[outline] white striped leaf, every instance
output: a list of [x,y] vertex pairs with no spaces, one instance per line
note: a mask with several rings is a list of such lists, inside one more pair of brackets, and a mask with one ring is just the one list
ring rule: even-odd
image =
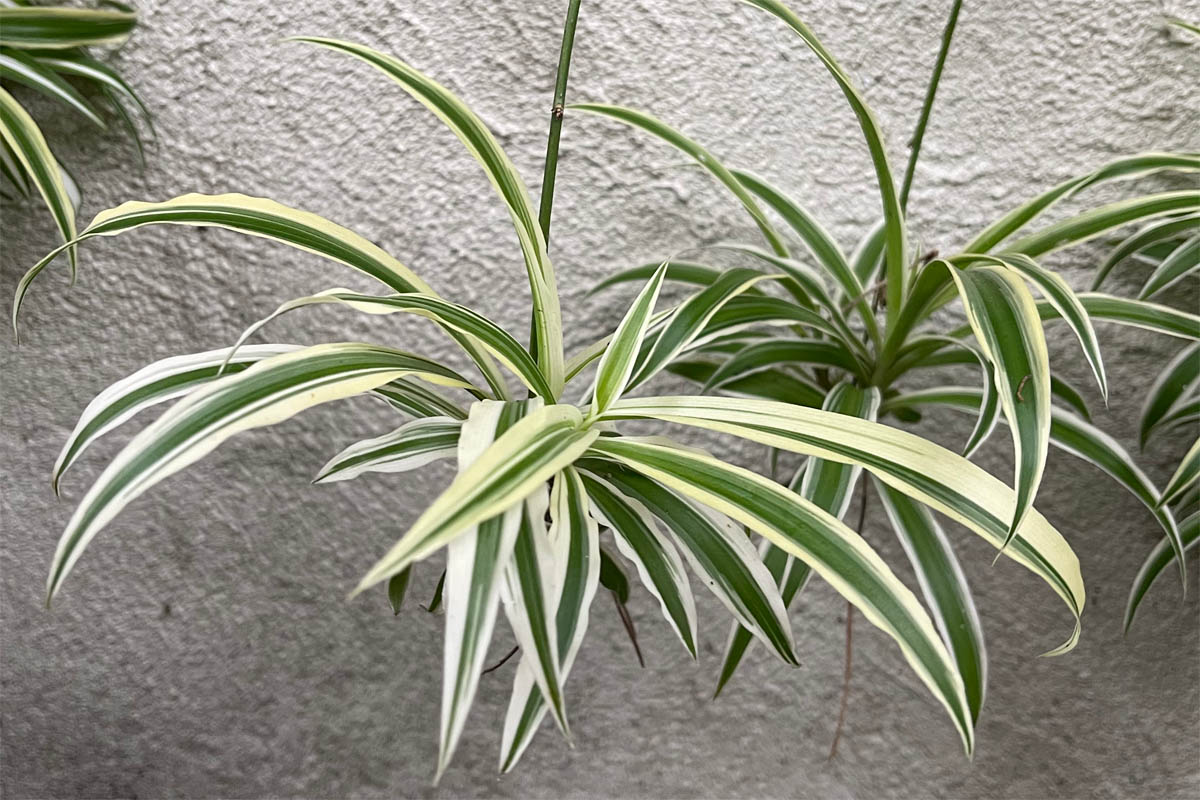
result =
[[[788,487],[806,500],[840,520],[844,518],[861,475],[861,466],[817,458],[809,458],[797,471]],[[824,411],[875,421],[878,414],[881,398],[878,389],[861,389],[848,382],[842,382],[829,391],[822,405]],[[789,607],[797,593],[807,581],[811,568],[807,563],[795,560],[783,550],[786,557],[778,581],[785,607]],[[724,684],[729,680],[749,645],[744,639],[744,632],[735,629],[731,634],[726,650],[716,693],[720,692]],[[778,558],[779,545],[768,542],[764,556],[764,561],[773,562]]]
[[139,110],[151,132],[154,132],[151,114],[135,91],[116,71],[81,51],[68,51],[51,55],[43,53],[38,55],[38,61],[58,73],[92,81],[101,86],[116,108],[123,108],[115,96],[121,96],[132,102]]
[[[814,269],[802,263],[766,252],[758,248],[735,244],[716,244],[711,249],[724,250],[752,257],[780,271],[782,275],[770,275],[770,279],[779,281],[782,287],[800,304],[814,310],[817,305],[828,313],[830,322],[837,330],[837,338],[843,345],[866,357],[866,350],[859,335],[850,327],[840,305],[828,291],[819,273]],[[869,337],[875,342],[878,338],[878,328],[868,306],[864,301],[865,296],[859,294],[860,307],[867,316],[863,317]]]
[[0,8],[0,45],[25,49],[62,49],[92,45],[115,45],[124,41],[136,25],[137,15],[129,9],[96,9],[57,7],[11,6]]
[[[1167,537],[1180,553],[1182,546],[1173,516],[1162,506],[1160,493],[1123,447],[1109,435],[1067,410],[1055,407],[1051,413],[1050,441],[1052,445],[1101,469],[1141,501],[1153,514]],[[931,388],[901,395],[890,402],[912,406],[935,404],[966,411],[971,410],[979,401],[979,390],[974,387],[947,386]]]
[[[64,173],[48,146],[42,133],[35,122],[18,102],[4,89],[0,87],[0,136],[24,173],[37,188],[49,210],[64,242],[70,242],[75,238],[76,229],[74,204],[64,179]],[[75,247],[64,245],[68,252],[73,277],[76,269]],[[14,314],[18,302],[14,300]]]
[[[555,478],[550,505],[551,524],[550,539],[555,561],[555,585],[559,591],[556,603],[555,620],[559,662],[563,682],[569,673],[587,628],[589,606],[598,586],[601,564],[598,527],[588,510],[588,499],[581,479],[574,468],[568,467]],[[533,737],[548,708],[541,692],[534,691],[536,684],[532,667],[523,656],[518,666],[503,732],[500,768],[505,773],[514,767]]]
[[[249,235],[273,240],[344,264],[375,278],[396,292],[418,292],[432,294],[432,289],[407,267],[362,236],[312,213],[292,208],[272,200],[237,194],[208,195],[191,193],[162,202],[131,201],[99,213],[85,230],[68,238],[78,242],[97,236],[113,236],[148,225],[164,224],[200,227],[221,227]],[[13,311],[14,328],[21,302],[30,283],[67,245],[50,253],[26,273],[18,286]]]
[[1002,550],[1014,536],[1022,520],[1032,507],[1044,471],[1050,424],[1050,382],[1048,349],[1034,299],[1019,277],[1002,268],[983,266],[961,270],[950,266],[949,271],[957,286],[971,327],[984,354],[992,364],[1001,406],[1011,428],[1015,456],[1014,479],[1017,501]]
[[1148,152],[1118,159],[1103,166],[1091,173],[1065,181],[1028,201],[994,222],[963,248],[964,252],[980,253],[990,251],[1002,241],[1019,230],[1061,199],[1068,198],[1084,189],[1106,181],[1137,178],[1165,170],[1188,172],[1200,171],[1200,155],[1184,153]]
[[355,594],[397,573],[409,564],[424,558],[441,548],[470,526],[495,516],[518,504],[553,475],[577,459],[600,433],[580,427],[583,421],[577,408],[565,405],[549,405],[527,415],[504,433],[467,469],[459,474],[449,487],[433,501],[399,541],[362,578],[355,590]]
[[[918,436],[877,423],[783,403],[761,400],[679,396],[621,399],[603,419],[656,419],[727,433],[779,449],[862,466],[884,482],[970,528],[998,549],[1003,543],[1017,502],[1012,490],[972,462]],[[1030,510],[1004,554],[1036,573],[1065,601],[1075,618],[1076,626],[1067,642],[1052,653],[1057,654],[1072,649],[1079,637],[1079,616],[1086,598],[1077,558],[1061,535],[1035,510]]]
[[641,347],[657,301],[666,268],[665,262],[645,285],[627,311],[600,359],[592,391],[595,409],[593,413],[601,413],[620,397],[625,390],[635,369],[637,357]]
[[504,202],[513,222],[524,258],[533,301],[533,341],[538,363],[553,391],[552,397],[556,399],[564,383],[561,313],[555,275],[535,208],[518,171],[486,125],[461,99],[426,75],[398,59],[354,43],[319,37],[294,37],[291,41],[308,42],[356,57],[387,75],[451,129],[482,167],[492,185]]
[[928,509],[892,487],[876,481],[875,485],[891,524],[916,574],[923,596],[946,646],[953,655],[963,682],[973,721],[977,723],[986,694],[987,662],[983,633],[967,580],[942,529]]
[[202,458],[238,432],[279,423],[312,406],[366,392],[404,375],[418,375],[443,382],[464,382],[452,371],[433,362],[397,350],[359,343],[336,343],[311,347],[263,359],[247,370],[210,383],[192,392],[139,434],[111,462],[84,497],[60,538],[47,583],[47,599],[51,600],[89,542],[123,507],[156,483]]
[[856,117],[868,147],[876,175],[876,183],[879,190],[884,222],[883,233],[887,283],[887,312],[889,325],[902,306],[907,284],[906,241],[904,216],[889,163],[886,148],[879,126],[865,100],[846,73],[807,25],[789,8],[777,0],[745,0],[751,5],[771,13],[790,27],[819,59],[838,85]]
[[395,409],[415,417],[445,416],[460,420],[465,419],[467,415],[465,411],[433,390],[407,379],[398,379],[375,389],[373,393]]
[[1195,229],[1200,222],[1200,215],[1188,215],[1181,217],[1172,217],[1155,221],[1125,239],[1111,251],[1109,255],[1097,270],[1091,286],[1091,291],[1097,291],[1113,268],[1126,258],[1159,242],[1172,239]]
[[1200,386],[1200,341],[1182,349],[1161,372],[1147,394],[1140,416],[1139,427],[1139,444],[1144,448],[1149,438],[1181,401],[1197,391]]
[[833,516],[785,488],[746,469],[727,465],[709,456],[662,443],[627,438],[606,437],[593,444],[593,451],[620,461],[672,489],[751,528],[811,567],[831,586],[861,610],[865,617],[897,642],[910,665],[938,700],[946,706],[969,754],[973,749],[973,728],[961,677],[929,618],[914,595],[895,576],[875,551],[856,533]]
[[549,506],[547,489],[543,483],[523,503],[522,519],[512,556],[506,568],[501,594],[505,610],[517,642],[524,655],[522,660],[531,669],[543,699],[552,711],[559,729],[570,738],[563,694],[555,612],[559,590],[556,581],[554,557],[544,520]]
[[819,264],[823,266],[838,284],[847,299],[852,299],[863,294],[863,287],[835,240],[811,214],[781,191],[760,177],[748,171],[733,169],[732,173],[743,186],[764,202],[783,218],[798,236]]
[[[781,370],[771,368],[758,371],[738,379],[724,383],[719,390],[723,395],[751,397],[786,402],[813,407],[820,407],[824,398],[824,390],[809,380]],[[666,371],[704,386],[718,367],[715,363],[696,359],[675,360]]]
[[669,531],[693,569],[738,622],[775,651],[785,662],[796,666],[795,645],[785,607],[775,583],[745,533],[726,518],[698,508],[655,481],[628,468],[609,462],[595,460],[582,465],[590,472],[606,480],[622,494],[643,504]]
[[744,188],[739,180],[710,152],[697,142],[651,115],[634,109],[612,105],[592,103],[571,104],[570,109],[606,116],[647,132],[658,137],[686,154],[723,184],[740,202],[753,219],[764,237],[773,250],[780,255],[787,255],[787,247],[751,194]]
[[186,395],[193,390],[218,378],[223,364],[229,361],[223,370],[227,375],[241,372],[264,358],[301,349],[296,345],[266,344],[244,347],[230,360],[231,352],[229,348],[169,358],[154,362],[108,387],[95,397],[84,410],[60,452],[53,469],[52,484],[57,495],[62,476],[92,442],[119,426],[146,408]]
[[[413,292],[435,296],[435,292],[411,270],[386,252],[360,235],[315,214],[289,207],[272,200],[239,194],[207,195],[192,193],[159,203],[134,201],[100,212],[86,229],[62,246],[52,251],[26,273],[18,283],[13,302],[12,323],[15,331],[21,306],[32,281],[65,249],[94,236],[113,236],[148,225],[164,224],[200,227],[219,227],[279,242],[336,261],[373,277],[396,292],[405,293]],[[476,344],[455,331],[450,332],[472,356],[493,388],[502,387],[503,383],[494,366]]]
[[455,456],[463,424],[461,420],[435,416],[413,420],[384,435],[354,443],[337,454],[324,465],[313,480],[313,483],[328,483],[353,479],[366,472],[385,473],[397,473],[413,470],[438,460]]
[[[1162,506],[1174,502],[1190,487],[1200,481],[1200,439],[1197,439],[1185,454],[1174,473],[1163,490],[1160,502]],[[1181,558],[1181,568],[1183,563]]]
[[685,300],[660,325],[656,335],[645,337],[627,388],[630,390],[649,380],[682,352],[692,347],[714,316],[732,300],[750,289],[757,283],[771,277],[750,269],[737,268],[725,271],[709,286]]
[[[781,598],[786,608],[788,604],[787,589],[788,576],[793,572],[802,571],[807,575],[811,570],[808,565],[792,558],[786,551],[763,539],[757,551],[774,584],[781,589]],[[717,698],[733,675],[747,650],[755,640],[755,634],[737,621],[731,627],[725,648],[722,664],[713,698]]]
[[102,130],[108,126],[90,102],[85,98],[69,83],[34,58],[18,50],[5,49],[0,51],[0,78],[21,83],[45,95],[66,105],[76,111]]
[[[704,287],[709,286],[724,273],[723,269],[707,265],[672,258],[666,262],[667,270],[664,279],[665,283],[672,281]],[[631,282],[643,284],[663,265],[663,261],[654,261],[645,264],[619,271],[605,278],[587,291],[586,296],[590,297],[614,286]]]
[[1017,272],[1038,288],[1041,294],[1055,309],[1072,330],[1078,340],[1103,396],[1107,403],[1108,387],[1099,344],[1088,313],[1076,294],[1060,275],[1043,267],[1031,258],[1022,254],[1012,255],[1002,254],[994,259]]
[[244,331],[235,346],[239,345],[275,318],[296,309],[312,305],[331,303],[345,306],[361,313],[380,315],[408,313],[434,321],[447,330],[463,334],[459,341],[476,340],[510,370],[534,393],[545,398],[551,397],[551,389],[527,350],[498,324],[466,307],[429,294],[409,293],[384,296],[366,295],[342,288],[332,288],[313,295],[288,301]]
[[1183,190],[1137,197],[1094,208],[1056,223],[1005,246],[1005,253],[1021,253],[1033,257],[1087,241],[1108,231],[1131,223],[1179,213],[1200,211],[1200,191]]
[[[1138,608],[1152,584],[1171,561],[1178,559],[1174,545],[1168,538],[1163,538],[1152,550],[1143,563],[1132,585],[1128,599],[1124,617],[1124,632],[1128,633]],[[1177,524],[1185,553],[1193,550],[1200,541],[1200,511],[1195,511]]]
[[761,178],[747,171],[733,170],[734,174],[743,185],[761,199],[786,221],[816,260],[835,279],[846,301],[858,309],[869,336],[872,340],[879,341],[879,331],[867,294],[859,277],[833,238],[811,214],[781,191]]
[[[959,364],[976,363],[980,367],[982,388],[975,425],[963,449],[963,456],[969,459],[993,432],[1000,414],[1000,401],[994,378],[994,369],[986,357],[972,344],[949,336],[927,335],[913,340],[909,345],[917,351],[926,348],[943,351],[914,359],[902,368],[897,367],[897,375],[917,367],[943,366],[949,364]],[[893,411],[905,407],[903,403],[889,400],[885,405],[886,410]],[[1052,391],[1056,380],[1052,375]],[[949,351],[945,350],[946,345],[955,349]]]
[[675,546],[646,506],[638,500],[624,495],[610,483],[586,472],[582,477],[590,501],[591,512],[598,522],[612,530],[620,552],[634,563],[642,583],[659,602],[663,614],[692,657],[697,657],[695,604],[683,563]]
[[1144,300],[1152,297],[1200,268],[1200,235],[1185,240],[1165,258],[1150,276],[1138,295],[1138,299]]
[[[435,781],[440,778],[452,758],[476,692],[498,610],[505,569],[510,560],[524,513],[524,503],[518,502],[483,518],[476,519],[448,543],[446,569],[444,577],[445,631],[442,702],[438,765]],[[487,453],[489,447],[511,429],[529,409],[524,402],[481,401],[472,405],[468,419],[464,422],[458,449],[459,476],[464,475]],[[528,404],[536,409],[542,404],[539,398]]]
[[784,365],[799,365],[836,368],[863,379],[862,368],[856,359],[838,342],[827,340],[803,338],[779,338],[751,344],[734,354],[715,370],[701,389],[701,393],[720,388],[727,383],[763,370]]

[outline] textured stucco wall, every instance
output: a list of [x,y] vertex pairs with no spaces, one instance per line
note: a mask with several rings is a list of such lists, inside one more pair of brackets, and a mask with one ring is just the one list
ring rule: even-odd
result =
[[[1035,657],[1068,633],[1068,618],[1048,588],[959,529],[952,531],[977,597],[991,655],[991,683],[973,764],[962,759],[953,729],[883,635],[858,625],[853,691],[840,758],[826,763],[842,670],[843,602],[815,582],[800,600],[795,622],[803,667],[789,671],[758,653],[717,703],[708,702],[728,624],[723,610],[701,595],[701,664],[690,664],[643,589],[632,602],[649,665],[639,671],[608,599],[601,594],[569,690],[576,749],[545,729],[515,774],[498,778],[494,767],[512,667],[486,677],[453,768],[433,790],[442,621],[415,608],[432,590],[437,564],[417,572],[410,610],[393,619],[380,592],[344,602],[345,591],[449,477],[446,467],[310,489],[307,480],[332,451],[389,423],[385,410],[363,401],[323,408],[276,428],[247,434],[136,502],[93,543],[52,612],[41,607],[43,579],[58,534],[89,480],[130,434],[124,431],[93,447],[56,502],[47,477],[58,446],[86,402],[105,385],[156,358],[223,345],[281,300],[335,285],[369,285],[314,258],[221,231],[169,233],[162,229],[86,245],[74,290],[58,268],[30,293],[21,348],[0,337],[3,422],[0,791],[6,797],[130,796],[889,797],[1184,797],[1200,792],[1195,743],[1200,723],[1196,580],[1186,604],[1166,580],[1146,603],[1138,628],[1122,641],[1119,619],[1128,583],[1157,534],[1145,510],[1096,471],[1054,452],[1038,504],[1076,546],[1090,590],[1083,642],[1059,660]],[[563,2],[175,2],[142,0],[144,26],[114,60],[155,110],[161,142],[142,174],[120,134],[98,135],[64,113],[38,107],[56,145],[87,191],[83,218],[123,200],[231,190],[273,197],[337,219],[381,243],[444,292],[522,331],[525,291],[514,233],[478,168],[431,116],[363,65],[276,39],[309,31],[358,40],[398,53],[460,93],[489,121],[536,192]],[[924,247],[949,247],[1032,191],[1122,152],[1200,146],[1196,98],[1200,43],[1163,31],[1162,10],[1200,19],[1196,2],[968,2],[912,196],[913,225]],[[810,54],[769,18],[733,3],[584,2],[571,96],[641,106],[680,126],[732,163],[768,173],[812,207],[846,245],[877,214],[868,159],[841,96]],[[673,168],[677,154],[624,128],[573,114],[566,123],[553,244],[573,348],[607,331],[619,317],[615,298],[584,299],[584,289],[611,270],[703,242],[755,233],[725,195],[700,176]],[[873,102],[900,163],[948,3],[795,0]],[[1137,406],[1154,371],[1178,346],[1147,334],[1102,327],[1114,392],[1108,411],[1091,392],[1101,422],[1132,449]],[[423,325],[316,310],[277,322],[271,339],[304,342],[371,336],[435,355],[452,351]],[[5,209],[0,285],[6,292],[55,238],[41,209]],[[1144,463],[1153,480],[1164,480],[1186,443],[1161,442]],[[963,441],[964,419],[933,419],[923,429],[948,445]],[[876,516],[866,534],[893,564],[903,564],[897,544]],[[1086,385],[1076,348],[1058,333],[1052,355]],[[1096,249],[1049,260],[1079,282]],[[1002,476],[1010,475],[999,434],[981,461]]]

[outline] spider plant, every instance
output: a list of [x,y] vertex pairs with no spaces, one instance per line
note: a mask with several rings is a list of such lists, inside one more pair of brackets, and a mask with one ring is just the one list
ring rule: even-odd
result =
[[[1050,445],[1097,465],[1144,503],[1161,529],[1162,540],[1148,556],[1131,589],[1125,617],[1126,630],[1147,588],[1173,560],[1185,578],[1184,552],[1200,539],[1197,492],[1200,475],[1200,443],[1193,444],[1168,484],[1160,492],[1117,441],[1094,425],[1081,392],[1050,368],[1044,325],[1063,322],[1077,339],[1101,394],[1107,402],[1107,382],[1094,320],[1147,329],[1188,342],[1151,387],[1141,419],[1141,442],[1166,431],[1183,429],[1194,436],[1200,413],[1200,316],[1155,302],[1169,288],[1200,270],[1200,193],[1195,188],[1146,194],[1094,207],[1029,233],[1025,230],[1054,205],[1100,184],[1167,171],[1193,173],[1200,169],[1200,155],[1154,151],[1122,158],[1040,193],[969,237],[953,255],[919,254],[904,216],[917,159],[962,3],[953,1],[902,179],[897,183],[878,123],[849,77],[803,21],[778,0],[747,0],[792,30],[823,64],[843,92],[860,127],[874,164],[883,221],[863,233],[855,251],[846,254],[809,209],[754,173],[726,166],[703,146],[652,115],[615,105],[581,104],[574,108],[624,122],[679,149],[726,188],[751,216],[768,248],[726,243],[708,249],[732,253],[760,267],[763,284],[775,283],[784,296],[773,300],[821,317],[819,322],[772,329],[746,328],[695,344],[665,368],[696,383],[707,397],[763,398],[864,417],[914,422],[927,407],[946,407],[976,414],[975,426],[962,452],[970,458],[1003,418],[1011,432],[1017,505],[999,547],[1012,548],[1014,532],[1033,505]],[[986,669],[983,641],[968,587],[939,524],[895,488],[876,480],[878,494],[963,675],[974,714],[983,700]],[[1090,291],[1078,293],[1046,263],[1058,252],[1132,225],[1143,226],[1117,244],[1098,267]],[[845,514],[856,477],[813,458],[786,483],[839,518]],[[745,273],[693,260],[669,260],[666,279],[710,288]],[[1131,259],[1150,262],[1154,269],[1135,299],[1100,292],[1106,275]],[[773,566],[784,602],[790,604],[808,576],[785,573],[791,557],[769,542],[763,560]],[[979,384],[928,387],[920,373],[960,365],[978,365]],[[717,692],[735,671],[752,637],[736,625],[727,648]],[[593,292],[658,273],[657,264],[628,269],[603,281]],[[847,384],[879,394],[878,405],[864,405],[847,396]],[[957,300],[968,323],[957,326],[943,314]],[[837,484],[824,503],[819,495],[828,482]],[[708,400],[694,399],[691,408],[702,409]]]
[[[550,202],[578,1],[572,0],[564,33],[539,214],[517,171],[485,124],[457,96],[407,63],[359,44],[311,36],[293,40],[356,58],[379,71],[441,119],[479,164],[512,218],[531,291],[529,346],[483,315],[442,296],[413,271],[357,232],[281,202],[235,194],[188,194],[162,202],[130,202],[108,210],[33,267],[17,286],[12,322],[31,283],[60,253],[88,240],[151,226],[218,226],[314,253],[379,281],[380,295],[333,288],[285,303],[230,347],[161,360],[112,385],[87,406],[53,469],[55,486],[91,443],[151,405],[178,401],[126,444],[83,497],[61,536],[47,580],[47,603],[55,597],[91,539],[133,499],[243,430],[274,424],[318,404],[358,395],[377,396],[414,420],[340,451],[318,472],[317,483],[412,469],[443,457],[457,460],[457,476],[365,574],[353,593],[386,583],[392,606],[399,606],[413,565],[446,548],[442,600],[446,623],[438,776],[446,769],[466,721],[501,604],[521,651],[502,739],[500,769],[512,769],[548,712],[565,735],[569,730],[564,690],[598,584],[622,592],[622,576],[598,542],[606,527],[688,652],[695,656],[698,625],[688,568],[721,600],[739,626],[789,664],[797,662],[786,606],[789,591],[815,572],[896,642],[913,671],[945,708],[969,755],[982,697],[982,651],[952,554],[930,511],[947,515],[1044,580],[1065,604],[1075,625],[1057,654],[1075,646],[1086,596],[1077,558],[1059,532],[1032,506],[1050,415],[1044,345],[1032,301],[1013,269],[1059,285],[1015,256],[940,261],[909,282],[902,211],[873,120],[841,70],[798,19],[793,22],[851,98],[876,153],[888,221],[874,241],[887,252],[888,322],[882,329],[864,312],[865,339],[856,338],[842,304],[866,310],[869,296],[855,287],[831,296],[815,273],[795,265],[744,180],[674,133],[750,207],[778,254],[767,256],[772,269],[705,273],[704,286],[677,304],[660,308],[659,291],[681,268],[669,259],[645,272],[640,290],[612,334],[566,357],[555,272],[548,250]],[[1029,456],[1020,460],[1015,491],[963,456],[876,419],[895,399],[888,367],[915,357],[913,343],[956,352],[930,336],[907,334],[956,285],[969,295],[986,347],[977,356],[1000,376],[988,397],[1009,412]],[[839,354],[813,381],[779,370],[771,377],[794,389],[783,398],[633,395],[664,369],[685,370],[696,353],[716,352],[765,325],[812,332],[793,340]],[[424,317],[459,345],[473,365],[466,373],[415,353],[358,341],[304,346],[242,343],[277,315],[323,303],[372,315],[411,314]],[[863,469],[876,480],[924,570],[932,616],[869,544],[840,518]],[[664,436],[630,436],[626,423],[646,420],[714,431],[810,457],[799,484],[792,488]],[[1194,318],[1135,305],[1144,318],[1190,329]],[[841,278],[869,286],[875,257],[865,256],[861,275],[848,261]],[[1073,294],[1054,290],[1068,319],[1082,326]],[[1157,170],[1168,156],[1152,156],[1114,171]],[[763,291],[773,283],[793,291],[790,300]],[[1027,384],[1013,377],[1018,365],[1038,375]],[[766,552],[756,550],[748,533],[761,537]],[[762,4],[793,21],[782,6]]]
[[143,146],[129,106],[139,109],[149,126],[150,115],[133,89],[119,74],[89,53],[89,46],[121,44],[136,26],[136,13],[126,5],[108,2],[109,8],[83,8],[31,5],[25,0],[0,0],[0,195],[6,200],[29,199],[35,190],[44,200],[64,242],[76,236],[76,214],[81,198],[77,184],[54,155],[36,121],[9,91],[17,83],[64,105],[103,131],[109,126],[96,101],[106,103],[132,135],[140,156]]

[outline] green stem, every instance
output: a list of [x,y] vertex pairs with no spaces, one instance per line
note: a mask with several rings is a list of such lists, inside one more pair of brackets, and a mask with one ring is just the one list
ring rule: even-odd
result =
[[550,121],[539,209],[539,223],[544,237],[548,246],[550,237],[550,228],[560,139],[566,96],[566,92],[577,19],[581,0],[570,0],[565,21],[556,78],[553,104]]
[[927,89],[919,119],[911,141],[911,148],[900,194],[900,204],[902,209],[907,210],[907,203],[921,146],[945,63],[947,58],[962,2],[958,0],[954,0],[947,23],[943,31],[941,45]]

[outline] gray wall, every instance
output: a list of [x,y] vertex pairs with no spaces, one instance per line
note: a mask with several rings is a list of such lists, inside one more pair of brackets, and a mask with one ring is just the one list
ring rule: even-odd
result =
[[[1157,532],[1147,512],[1095,470],[1053,452],[1038,505],[1078,550],[1090,592],[1082,644],[1063,659],[1037,658],[1069,632],[1068,616],[1046,586],[960,529],[953,529],[988,635],[992,678],[973,764],[962,758],[953,729],[884,636],[860,624],[845,737],[837,761],[826,762],[841,680],[844,604],[823,584],[808,589],[794,615],[803,667],[789,671],[757,653],[717,703],[709,702],[728,619],[703,596],[701,663],[690,664],[643,589],[631,601],[649,664],[639,671],[608,598],[601,595],[569,689],[576,748],[545,729],[512,776],[494,770],[512,667],[486,677],[452,770],[433,790],[442,620],[420,610],[440,570],[433,562],[416,573],[410,609],[393,619],[379,591],[346,603],[344,593],[448,479],[444,467],[311,489],[307,479],[341,445],[389,425],[389,415],[368,401],[346,402],[240,438],[135,503],[93,543],[52,611],[41,607],[43,580],[58,534],[88,482],[129,436],[125,430],[93,448],[55,501],[47,478],[58,447],[86,402],[107,384],[156,358],[223,345],[282,300],[338,284],[371,288],[353,275],[287,249],[223,232],[154,230],[86,245],[73,291],[59,266],[31,291],[20,349],[3,339],[2,785],[4,796],[990,797],[1184,797],[1200,791],[1195,744],[1200,718],[1196,580],[1187,603],[1165,579],[1124,641],[1119,622],[1128,585]],[[144,25],[114,60],[154,109],[161,141],[143,174],[121,134],[96,134],[66,114],[39,105],[41,119],[87,191],[83,218],[124,200],[232,190],[272,197],[337,219],[382,244],[444,292],[522,331],[526,294],[515,236],[478,168],[432,117],[365,66],[277,39],[310,31],[357,40],[397,53],[459,92],[488,120],[536,192],[563,2],[142,2]],[[1195,88],[1200,43],[1162,28],[1162,2],[967,3],[912,198],[912,224],[922,246],[948,249],[1029,193],[1123,153],[1200,146]],[[841,97],[811,55],[769,18],[733,3],[584,2],[571,95],[644,108],[683,128],[730,162],[770,175],[810,206],[847,246],[878,212],[866,152]],[[584,289],[611,270],[710,240],[756,235],[727,197],[661,144],[595,118],[568,116],[553,241],[572,348],[611,329],[624,297],[584,298]],[[948,2],[794,2],[856,78],[889,131],[894,162],[902,161]],[[1089,389],[1100,422],[1132,450],[1137,409],[1154,371],[1178,346],[1159,337],[1103,326],[1114,395],[1108,411]],[[269,338],[303,343],[366,336],[435,355],[452,351],[424,326],[318,310],[277,322]],[[55,238],[42,210],[5,208],[0,284],[8,290]],[[1162,482],[1187,442],[1162,441],[1144,459],[1148,474]],[[1048,259],[1080,285],[1100,249]],[[1056,362],[1085,386],[1078,350],[1059,333],[1051,346]],[[965,435],[964,419],[934,418],[923,430],[952,447]],[[899,570],[903,556],[877,515],[865,534]],[[1002,434],[980,459],[1000,476],[1011,475]],[[1169,11],[1200,19],[1196,3],[1171,1]],[[750,464],[762,454],[723,449]],[[1180,301],[1197,305],[1194,285]]]

